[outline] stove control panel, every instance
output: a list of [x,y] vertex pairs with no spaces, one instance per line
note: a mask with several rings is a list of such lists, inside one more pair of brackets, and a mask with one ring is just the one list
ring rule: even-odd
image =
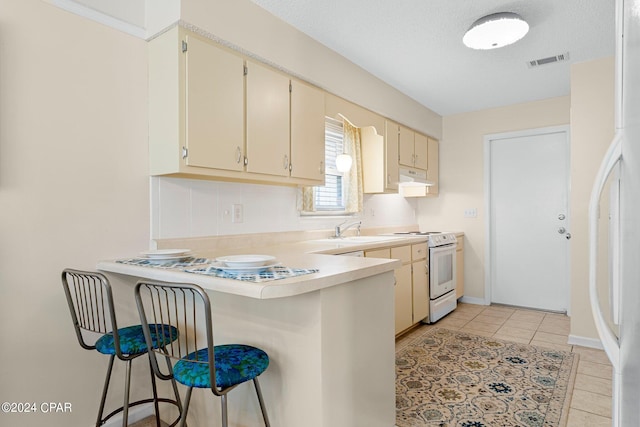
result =
[[435,247],[453,244],[455,244],[457,241],[455,234],[451,233],[440,233],[436,234],[430,234],[428,238],[428,247]]

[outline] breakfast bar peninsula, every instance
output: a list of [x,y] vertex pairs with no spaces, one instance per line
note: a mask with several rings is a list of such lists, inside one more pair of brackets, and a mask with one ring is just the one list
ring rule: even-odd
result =
[[[190,268],[170,268],[138,264],[124,260],[99,262],[98,269],[123,286],[122,293],[130,289],[132,301],[134,284],[141,278],[161,281],[198,284],[208,292],[212,304],[215,344],[246,343],[263,349],[270,356],[270,366],[260,378],[271,425],[282,427],[391,427],[395,424],[394,271],[401,263],[395,260],[315,254],[288,250],[274,253],[280,265],[300,271],[300,275],[264,281],[247,281],[190,272]],[[249,382],[230,392],[228,401],[230,426],[261,426],[262,421],[257,400]],[[197,390],[193,395],[188,425],[208,425],[219,418],[219,403],[209,391]],[[212,260],[216,254],[197,253],[198,259]]]

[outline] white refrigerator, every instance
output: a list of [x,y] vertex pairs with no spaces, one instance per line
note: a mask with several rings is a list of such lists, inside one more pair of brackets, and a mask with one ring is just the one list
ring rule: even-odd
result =
[[[640,0],[616,0],[616,134],[598,172],[591,197],[589,217],[590,233],[590,294],[593,315],[602,343],[614,369],[613,388],[612,426],[635,427],[640,426]],[[610,175],[614,181],[611,185],[610,196],[611,201],[609,246],[610,270],[610,309],[603,310],[597,293],[598,233],[599,200],[607,179]]]

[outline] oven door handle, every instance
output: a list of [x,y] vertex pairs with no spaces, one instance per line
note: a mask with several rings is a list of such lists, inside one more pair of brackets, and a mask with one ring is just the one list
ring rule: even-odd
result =
[[455,250],[457,246],[457,243],[452,243],[450,244],[433,247],[429,247],[430,254],[434,254],[451,250]]

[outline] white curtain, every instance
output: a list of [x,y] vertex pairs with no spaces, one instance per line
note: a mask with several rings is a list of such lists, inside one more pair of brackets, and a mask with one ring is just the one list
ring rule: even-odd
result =
[[344,140],[345,152],[351,156],[353,160],[352,166],[349,172],[345,174],[347,179],[347,189],[346,212],[351,213],[357,213],[363,211],[363,186],[362,165],[361,142],[361,130],[343,117],[344,135]]

